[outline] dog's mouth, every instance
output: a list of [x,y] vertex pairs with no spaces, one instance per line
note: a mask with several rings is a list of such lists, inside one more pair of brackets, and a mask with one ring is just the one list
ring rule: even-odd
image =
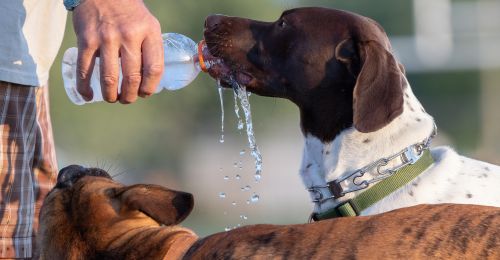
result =
[[222,41],[214,40],[221,36],[216,35],[212,35],[212,32],[208,32],[205,28],[205,36],[207,48],[206,48],[206,54],[204,51],[204,56],[216,61],[212,63],[208,70],[209,75],[220,82],[220,85],[227,88],[236,88],[235,84],[250,87],[256,79],[251,73],[240,64],[235,62],[229,57],[227,57]]
[[209,54],[217,59],[217,62],[211,65],[208,70],[209,75],[220,82],[221,86],[229,88],[234,88],[236,84],[246,86],[251,86],[255,78],[252,74],[237,64],[235,64],[228,59],[222,57],[222,55],[218,56],[217,57],[217,53],[213,54]]

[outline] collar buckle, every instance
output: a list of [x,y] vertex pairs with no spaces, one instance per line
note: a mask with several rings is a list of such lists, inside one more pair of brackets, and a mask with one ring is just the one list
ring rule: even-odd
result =
[[421,157],[426,146],[422,143],[418,144],[416,144],[409,147],[405,149],[405,150],[402,154],[402,159],[403,163],[412,165],[416,163]]

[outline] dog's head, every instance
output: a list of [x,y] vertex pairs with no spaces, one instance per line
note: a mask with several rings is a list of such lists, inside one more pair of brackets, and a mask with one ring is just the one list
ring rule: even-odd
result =
[[223,59],[225,63],[231,70],[232,77],[249,90],[260,95],[287,98],[297,104],[301,111],[303,131],[309,132],[324,140],[331,140],[342,130],[353,125],[361,132],[374,132],[387,124],[403,112],[403,72],[392,55],[389,41],[383,29],[374,20],[348,12],[323,8],[299,8],[286,11],[275,22],[263,22],[240,18],[217,15],[209,16],[205,23],[205,38],[211,53]]
[[116,240],[126,235],[129,231],[146,227],[158,227],[162,225],[176,225],[188,216],[193,207],[193,198],[191,194],[167,189],[157,185],[138,185],[126,186],[112,180],[109,174],[103,170],[95,168],[85,168],[77,165],[73,165],[60,170],[55,188],[46,196],[40,215],[40,232],[42,255],[49,259],[63,259],[68,256],[83,256],[94,255],[101,250],[105,250]]

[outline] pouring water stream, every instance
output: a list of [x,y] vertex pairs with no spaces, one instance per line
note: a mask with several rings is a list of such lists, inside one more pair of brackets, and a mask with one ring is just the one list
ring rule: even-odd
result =
[[[246,92],[246,87],[239,84],[231,77],[229,81],[233,89],[234,99],[234,109],[237,121],[237,129],[242,130],[246,125],[246,131],[250,153],[255,161],[255,168],[254,179],[257,183],[261,180],[262,166],[262,156],[256,143],[256,139],[254,134],[249,99],[250,93]],[[221,110],[221,134],[220,143],[224,143],[224,108],[222,88],[220,81],[217,81]],[[260,199],[259,195],[254,192],[246,201],[246,204],[257,203]],[[247,192],[251,190],[251,185],[246,185],[240,189],[243,192]],[[227,193],[222,192],[218,194],[221,199],[226,199]],[[238,168],[238,163],[234,164],[235,168],[242,169],[242,163],[240,160]],[[245,215],[240,215],[240,220],[246,220],[249,218]],[[240,105],[244,116],[244,122],[240,114]],[[241,177],[238,173],[234,178],[239,181]],[[244,148],[239,154],[242,157],[245,153]],[[238,205],[234,200],[230,205],[235,206]],[[224,176],[224,180],[228,180],[229,176]],[[226,231],[230,230],[230,228],[226,227]],[[240,223],[236,226],[239,227]]]

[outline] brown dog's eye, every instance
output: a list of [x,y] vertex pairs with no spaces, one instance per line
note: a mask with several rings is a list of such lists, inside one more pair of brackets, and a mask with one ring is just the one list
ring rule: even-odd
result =
[[278,24],[278,25],[280,28],[284,28],[288,25],[287,24],[284,20],[280,20]]

